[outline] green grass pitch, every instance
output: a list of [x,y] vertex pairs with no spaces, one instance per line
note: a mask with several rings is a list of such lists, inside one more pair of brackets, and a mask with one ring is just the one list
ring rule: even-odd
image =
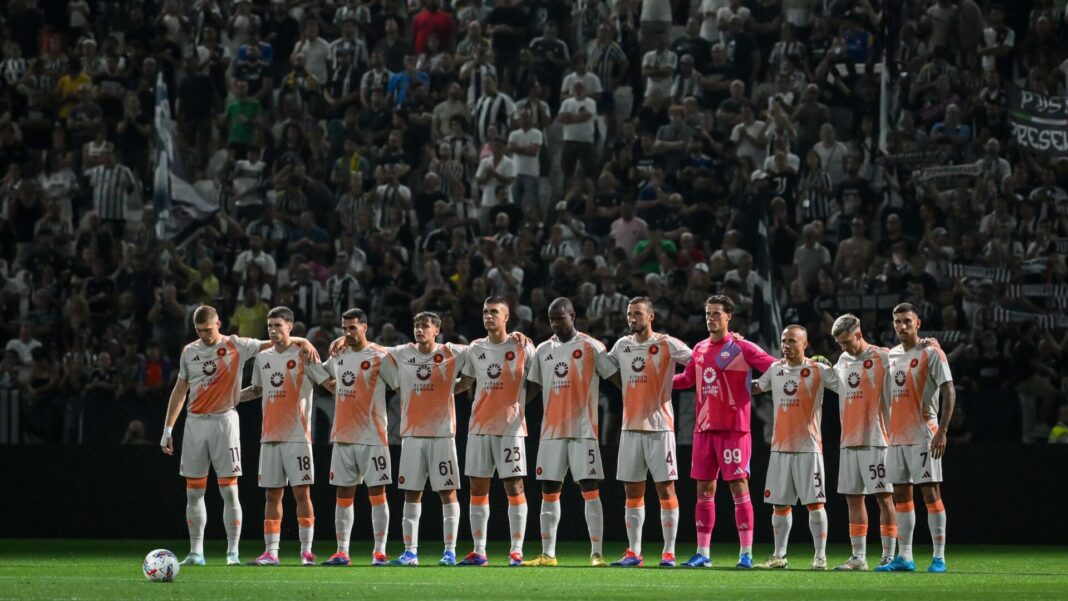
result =
[[[491,568],[438,568],[440,541],[429,541],[420,551],[424,566],[417,568],[373,568],[362,565],[369,560],[370,548],[365,542],[353,545],[353,557],[361,566],[348,568],[299,567],[296,541],[283,541],[280,568],[225,567],[223,544],[213,541],[207,545],[208,566],[183,568],[175,583],[149,583],[141,574],[141,558],[154,547],[170,548],[181,558],[187,550],[186,541],[0,540],[0,600],[73,599],[192,599],[269,601],[273,600],[362,598],[418,600],[477,599],[481,601],[523,599],[550,601],[561,599],[699,599],[705,598],[778,600],[979,599],[1068,599],[1068,564],[1063,547],[951,547],[947,558],[950,574],[815,573],[807,569],[811,551],[805,544],[793,544],[793,565],[789,571],[736,571],[732,567],[736,559],[734,544],[723,543],[713,549],[714,568],[697,570],[589,568],[587,544],[561,544],[559,568],[507,568],[505,545],[490,545]],[[263,549],[251,539],[242,544],[243,560],[251,560]],[[845,560],[849,548],[835,545],[828,550],[831,564]],[[626,544],[606,544],[609,560],[618,558]],[[322,560],[334,550],[327,540],[315,545]],[[659,554],[658,544],[651,540],[646,553],[650,560]],[[679,545],[681,560],[692,552],[692,543]],[[918,556],[918,567],[925,570],[929,558]],[[533,540],[527,554],[539,550]]]

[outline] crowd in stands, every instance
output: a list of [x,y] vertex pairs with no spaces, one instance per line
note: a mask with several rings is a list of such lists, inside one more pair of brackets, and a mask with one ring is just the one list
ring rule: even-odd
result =
[[[1062,321],[1025,318],[1063,314],[1068,304],[1063,238],[1068,237],[1068,162],[1020,147],[1008,121],[1010,86],[1053,97],[1068,96],[1068,23],[1063,3],[1041,0],[1004,5],[974,0],[327,0],[6,0],[0,13],[0,341],[8,341],[0,369],[0,400],[19,405],[21,440],[113,443],[152,440],[174,381],[179,350],[193,338],[190,314],[202,302],[218,307],[227,332],[264,339],[267,308],[283,304],[295,310],[301,334],[325,351],[346,308],[360,306],[372,320],[370,338],[385,346],[409,341],[410,315],[427,309],[443,315],[443,341],[466,342],[482,336],[481,301],[491,293],[510,299],[515,327],[539,342],[550,336],[546,304],[559,295],[574,299],[579,329],[609,342],[626,333],[625,301],[636,294],[653,298],[657,327],[692,344],[706,336],[702,301],[712,293],[729,294],[739,305],[731,328],[776,349],[771,323],[807,325],[815,354],[838,355],[828,327],[838,313],[856,312],[873,343],[895,345],[889,308],[905,299],[921,307],[924,329],[949,354],[959,399],[951,436],[957,440],[1067,441],[1068,339]],[[175,141],[195,190],[220,208],[203,227],[171,239],[154,200],[158,96],[176,121]],[[946,165],[977,166],[952,179],[925,177],[925,170]]]

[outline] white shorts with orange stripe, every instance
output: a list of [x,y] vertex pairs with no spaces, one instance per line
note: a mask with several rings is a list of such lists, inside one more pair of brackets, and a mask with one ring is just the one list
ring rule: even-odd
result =
[[644,482],[650,473],[655,482],[665,482],[679,479],[676,458],[675,434],[671,431],[643,431],[623,430],[620,438],[617,468],[617,480],[625,482]]
[[570,469],[573,481],[592,480],[604,480],[604,471],[597,439],[542,439],[538,448],[536,476],[538,480],[562,482]]
[[288,486],[314,485],[314,462],[311,444],[303,442],[262,442],[260,446],[259,469],[259,485],[263,488],[280,488]]
[[942,482],[942,463],[941,458],[935,459],[931,457],[930,443],[890,446],[887,453],[886,470],[889,481],[894,484],[914,484],[937,483]]
[[522,477],[527,475],[525,438],[521,436],[510,436],[473,434],[468,437],[465,455],[465,476],[481,478],[492,478],[495,471],[500,478]]
[[432,490],[436,491],[460,489],[461,474],[454,437],[403,437],[402,441],[398,477],[398,487],[403,490],[423,490],[429,477]]
[[201,478],[209,476],[209,466],[214,468],[217,477],[233,477],[242,475],[240,447],[240,431],[237,411],[231,410],[220,414],[199,414],[187,413],[183,434],[180,467],[180,475],[187,478]]
[[840,457],[837,489],[839,494],[854,495],[866,495],[886,493],[892,493],[892,485],[887,477],[885,464],[887,451],[885,447],[858,446],[842,448]]
[[805,505],[826,502],[824,461],[822,453],[807,452],[803,453],[771,451],[764,493],[764,502],[775,505],[792,506],[799,501]]
[[392,484],[391,461],[389,447],[384,445],[373,445],[338,443],[334,443],[331,456],[330,473],[330,484],[337,486],[355,486],[362,483],[369,487]]

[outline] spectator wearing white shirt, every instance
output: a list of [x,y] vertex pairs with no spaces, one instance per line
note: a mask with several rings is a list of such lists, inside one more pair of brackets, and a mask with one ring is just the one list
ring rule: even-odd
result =
[[495,255],[496,265],[487,272],[486,279],[490,295],[503,296],[507,294],[509,290],[514,288],[517,294],[521,294],[524,275],[524,270],[513,262],[512,251],[507,248],[498,248]]
[[656,48],[647,52],[642,58],[642,74],[646,79],[646,86],[645,93],[649,94],[653,89],[659,90],[664,97],[670,96],[673,78],[678,62],[678,56],[668,48],[668,37],[666,33],[660,33],[656,39]]
[[317,21],[309,19],[303,25],[303,37],[294,47],[291,58],[299,54],[304,56],[305,69],[321,84],[325,84],[328,80],[329,72],[329,64],[332,57],[331,45],[319,36],[319,26]]
[[540,170],[539,154],[544,142],[543,133],[533,126],[533,118],[532,113],[528,108],[519,112],[519,127],[509,134],[507,151],[512,154],[516,172],[513,186],[512,199],[524,209],[540,206],[539,188]]
[[612,222],[610,226],[610,237],[616,247],[623,248],[628,258],[633,257],[633,250],[638,241],[648,238],[648,226],[646,222],[635,215],[635,201],[626,199],[621,205],[621,216]]
[[[511,191],[510,187],[516,179],[516,165],[514,161],[504,154],[505,145],[502,139],[496,138],[491,143],[491,154],[480,162],[476,175],[476,181],[480,187],[481,195],[479,214],[480,225],[483,231],[488,231],[490,210],[497,205],[496,191],[499,186],[509,187],[508,194],[511,198]],[[514,198],[509,199],[514,203]]]
[[586,55],[581,53],[575,55],[572,61],[574,71],[565,76],[561,88],[561,94],[562,98],[567,98],[575,95],[574,88],[574,83],[582,81],[585,85],[586,93],[596,98],[603,90],[602,83],[599,77],[588,70],[588,61]]
[[762,165],[766,155],[766,144],[765,133],[766,125],[764,121],[755,119],[752,105],[748,103],[743,103],[741,109],[741,121],[732,129],[731,140],[736,146],[736,151],[738,158],[749,157],[753,166]]
[[832,186],[836,186],[843,180],[845,173],[844,160],[849,154],[848,146],[836,140],[836,131],[833,125],[825,122],[820,128],[820,142],[814,145],[813,149],[819,157],[824,170],[830,177]]
[[263,236],[258,232],[255,231],[249,234],[249,249],[241,252],[237,257],[232,271],[235,278],[239,281],[244,279],[244,275],[247,268],[250,263],[257,263],[268,278],[274,278],[277,272],[277,267],[274,258],[263,250]]
[[17,355],[20,363],[18,367],[19,375],[19,379],[23,381],[27,380],[34,364],[33,355],[34,350],[43,346],[41,342],[33,337],[32,326],[27,323],[23,323],[20,328],[19,337],[8,340],[5,346],[5,351],[14,351]]
[[640,42],[642,50],[646,51],[658,44],[661,37],[666,38],[673,21],[671,1],[666,0],[642,0],[640,16]]
[[565,181],[565,187],[569,185],[577,164],[581,164],[585,177],[594,177],[597,173],[595,169],[595,122],[597,115],[596,102],[587,95],[585,83],[580,80],[573,83],[575,95],[562,102],[558,119],[563,126],[563,135],[564,145],[561,158],[561,164]]

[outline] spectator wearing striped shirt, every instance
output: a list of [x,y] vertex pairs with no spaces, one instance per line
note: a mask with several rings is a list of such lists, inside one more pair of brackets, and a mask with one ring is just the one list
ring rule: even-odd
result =
[[117,235],[121,233],[126,221],[127,200],[130,195],[136,192],[138,185],[137,179],[129,168],[116,162],[113,148],[109,147],[103,151],[103,159],[101,163],[85,171],[85,175],[92,190],[93,206],[104,225],[113,229],[113,233]]
[[823,170],[820,155],[814,150],[810,150],[806,157],[806,170],[801,179],[799,186],[798,221],[803,224],[816,220],[825,220],[834,212],[835,204],[833,193],[833,186],[829,174]]
[[624,84],[624,80],[628,67],[628,58],[618,43],[614,41],[614,30],[611,25],[604,23],[598,27],[596,39],[589,42],[586,48],[587,62],[592,73],[598,77],[603,89],[598,99],[598,106],[607,123],[606,139],[611,139],[615,138],[617,130],[615,115],[615,91]]
[[475,103],[472,113],[475,125],[475,138],[479,145],[487,141],[486,130],[492,125],[496,125],[500,133],[505,134],[509,131],[508,124],[510,115],[515,112],[515,103],[511,97],[498,90],[498,83],[495,75],[485,74],[483,78],[485,92]]

